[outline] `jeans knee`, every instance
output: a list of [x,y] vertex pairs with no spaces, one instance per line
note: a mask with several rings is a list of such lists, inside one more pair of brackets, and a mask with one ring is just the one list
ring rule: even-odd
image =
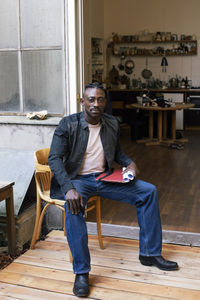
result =
[[148,183],[147,182],[145,189],[146,194],[153,195],[155,194],[156,196],[157,192],[157,188],[154,184]]
[[157,202],[158,200],[158,194],[157,187],[154,185],[152,183],[149,191],[151,196],[151,199]]
[[150,183],[148,183],[146,187],[145,194],[144,202],[142,203],[150,203],[154,204],[152,203],[156,204],[158,201],[158,192],[156,186]]
[[150,189],[151,193],[157,193],[157,187],[155,185],[151,184],[150,185]]

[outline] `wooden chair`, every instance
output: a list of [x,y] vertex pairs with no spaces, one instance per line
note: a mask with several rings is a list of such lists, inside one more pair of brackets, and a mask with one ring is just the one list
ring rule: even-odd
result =
[[[45,213],[50,205],[54,205],[63,211],[65,219],[65,212],[64,205],[65,201],[57,199],[50,198],[50,185],[52,173],[48,164],[49,148],[39,150],[34,153],[35,169],[35,175],[36,187],[37,199],[36,214],[35,225],[34,229],[30,248],[33,249],[37,240],[39,239],[42,223]],[[100,196],[94,196],[89,199],[87,203],[87,207],[85,211],[87,212],[95,208],[96,208],[96,215],[97,229],[99,244],[101,249],[105,249],[104,248],[101,232],[101,219],[100,200]],[[41,204],[42,200],[45,202],[43,209]],[[72,261],[71,251],[69,251],[70,255],[70,261]],[[65,226],[64,232],[66,236]]]

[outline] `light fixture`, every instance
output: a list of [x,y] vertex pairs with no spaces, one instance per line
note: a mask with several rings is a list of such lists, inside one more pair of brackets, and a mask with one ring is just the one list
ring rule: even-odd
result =
[[163,56],[162,59],[161,64],[162,68],[162,72],[167,72],[167,68],[166,67],[168,66],[168,62],[165,56]]

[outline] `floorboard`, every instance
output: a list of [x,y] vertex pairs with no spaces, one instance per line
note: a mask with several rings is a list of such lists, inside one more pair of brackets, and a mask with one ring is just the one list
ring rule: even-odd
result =
[[[91,291],[88,299],[111,299],[115,300],[128,299],[146,300],[151,299],[178,299],[182,300],[187,299],[193,300],[200,299],[200,248],[166,244],[163,245],[163,255],[167,258],[173,260],[178,261],[180,268],[178,271],[170,272],[162,271],[154,267],[146,267],[141,265],[138,260],[138,241],[133,240],[109,237],[103,237],[105,249],[101,250],[96,236],[89,236],[89,246],[91,254],[91,262],[92,268],[90,274],[90,283]],[[35,300],[40,299],[44,300],[49,299],[76,299],[72,292],[74,277],[72,270],[72,266],[69,261],[68,246],[63,232],[54,230],[48,234],[47,239],[37,242],[35,250],[29,250],[15,260],[8,266],[0,272],[0,299],[11,299]]]
[[[170,147],[156,146],[146,146],[143,144],[138,144],[134,141],[130,141],[130,136],[129,129],[127,128],[122,131],[121,140],[122,148],[136,163],[140,171],[138,178],[152,183],[157,186],[159,194],[159,200],[161,217],[163,229],[188,232],[200,233],[199,221],[200,217],[200,184],[199,186],[200,170],[199,156],[200,150],[200,131],[185,131],[183,136],[188,138],[189,142],[184,145],[184,150],[171,149]],[[136,209],[130,205],[107,199],[102,199],[101,207],[102,215],[102,223],[123,225],[132,226],[138,226],[137,222]],[[95,211],[88,212],[87,221],[95,222]]]

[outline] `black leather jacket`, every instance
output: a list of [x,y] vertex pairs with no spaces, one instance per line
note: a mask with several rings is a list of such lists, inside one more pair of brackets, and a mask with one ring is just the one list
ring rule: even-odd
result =
[[[51,185],[51,197],[61,199],[63,199],[67,191],[74,188],[71,179],[75,178],[80,168],[87,146],[89,134],[89,129],[84,117],[84,113],[80,112],[63,118],[60,122],[55,131],[53,137],[48,161],[53,174]],[[127,166],[133,161],[120,149],[119,138],[119,128],[118,121],[111,115],[104,113],[101,117],[101,124],[100,135],[104,151],[106,162],[106,168],[108,171],[111,167],[114,160],[122,166]]]

